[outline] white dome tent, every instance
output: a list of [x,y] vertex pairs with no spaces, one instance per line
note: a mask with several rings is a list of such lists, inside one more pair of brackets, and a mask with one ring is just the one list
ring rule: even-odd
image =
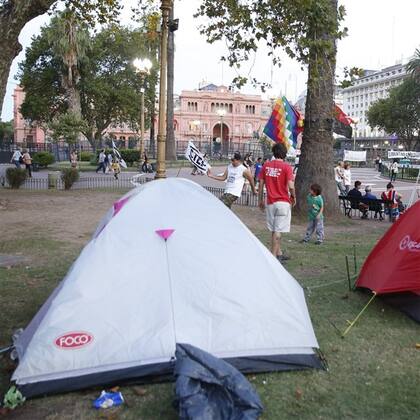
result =
[[12,378],[26,397],[95,386],[142,380],[146,377],[172,373],[176,343],[188,343],[227,360],[244,372],[270,371],[321,367],[321,363],[313,349],[318,347],[306,305],[302,288],[236,216],[216,198],[199,185],[185,179],[172,178],[150,182],[133,190],[114,205],[100,224],[92,240],[88,243],[63,280],[15,343],[19,358],[19,364]]

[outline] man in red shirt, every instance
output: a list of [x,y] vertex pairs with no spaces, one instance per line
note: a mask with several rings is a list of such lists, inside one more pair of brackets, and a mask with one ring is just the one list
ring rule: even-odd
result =
[[[271,253],[281,262],[285,261],[290,258],[282,252],[280,244],[282,232],[290,232],[291,216],[291,207],[296,204],[293,170],[291,166],[284,161],[287,154],[287,149],[282,143],[276,143],[272,149],[274,159],[265,163],[260,173],[259,206],[261,210],[266,210],[267,227],[272,234],[271,243]],[[265,184],[267,195],[267,205],[264,203],[263,194]]]

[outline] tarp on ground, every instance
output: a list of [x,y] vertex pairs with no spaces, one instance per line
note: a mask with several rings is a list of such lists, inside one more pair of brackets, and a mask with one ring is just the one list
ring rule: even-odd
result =
[[187,344],[177,344],[175,369],[176,383],[176,403],[180,420],[251,420],[258,419],[263,410],[262,404],[256,391],[244,376],[230,364],[202,350]]

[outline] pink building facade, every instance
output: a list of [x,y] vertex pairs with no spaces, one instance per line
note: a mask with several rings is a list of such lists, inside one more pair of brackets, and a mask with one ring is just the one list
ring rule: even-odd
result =
[[[263,100],[260,95],[250,95],[231,91],[227,87],[208,84],[196,90],[185,90],[174,100],[174,127],[176,141],[181,144],[190,140],[198,142],[217,142],[225,150],[231,148],[233,144],[249,143],[255,140],[261,133],[271,113],[271,102]],[[14,93],[14,121],[15,143],[40,145],[45,143],[49,136],[41,127],[24,119],[19,111],[25,97],[25,93],[21,87],[16,87]],[[137,147],[139,133],[131,129],[128,124],[111,124],[104,134],[104,138],[112,138],[118,140],[127,147]],[[149,138],[149,132],[145,132],[145,140]],[[156,119],[155,132],[157,133],[158,122]]]
[[174,120],[175,136],[177,141],[186,141],[190,140],[201,141],[215,140],[225,145],[229,143],[241,143],[251,141],[261,134],[263,128],[271,113],[271,103],[262,99],[260,95],[249,95],[231,91],[227,87],[210,84],[195,90],[184,90],[175,102]]
[[35,124],[34,124],[29,121],[25,120],[20,112],[20,107],[24,101],[25,95],[24,89],[19,86],[14,89],[13,99],[14,105],[14,142],[20,144],[35,144],[37,145],[45,143],[45,133],[43,129]]

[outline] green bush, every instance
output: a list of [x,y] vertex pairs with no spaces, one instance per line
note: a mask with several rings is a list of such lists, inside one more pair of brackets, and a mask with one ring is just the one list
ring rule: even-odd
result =
[[34,154],[33,159],[33,163],[37,164],[41,167],[46,167],[51,164],[54,163],[55,159],[53,154],[49,152],[38,152]]
[[6,171],[6,178],[11,188],[15,189],[19,189],[22,184],[24,183],[27,178],[27,174],[25,169],[19,168],[8,168]]
[[140,160],[140,154],[139,150],[133,149],[121,149],[120,151],[122,159],[126,162],[128,166],[133,166],[134,162],[139,162]]
[[63,168],[61,172],[61,180],[63,181],[65,190],[69,190],[75,182],[79,180],[80,174],[79,176],[79,171],[75,168]]
[[84,162],[89,162],[95,157],[93,153],[84,151],[80,153],[80,160]]

